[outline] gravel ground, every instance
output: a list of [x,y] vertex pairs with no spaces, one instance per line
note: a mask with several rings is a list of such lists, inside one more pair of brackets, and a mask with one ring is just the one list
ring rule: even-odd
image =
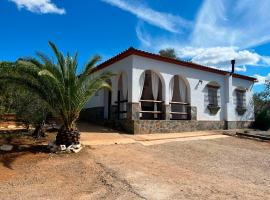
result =
[[56,155],[52,154],[24,152],[5,155],[0,155],[0,199],[34,199],[154,199],[270,199],[270,143],[261,142],[230,137],[221,139],[194,141],[178,142],[149,146],[143,146],[139,144],[115,145],[92,147],[86,147],[79,154],[65,155]]

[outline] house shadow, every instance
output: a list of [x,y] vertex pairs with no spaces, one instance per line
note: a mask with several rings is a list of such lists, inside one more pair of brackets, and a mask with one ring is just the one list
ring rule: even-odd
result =
[[121,132],[111,128],[105,126],[94,124],[90,122],[86,122],[80,121],[78,123],[77,121],[77,126],[80,132],[85,133],[105,133],[103,134],[110,133],[121,133]]

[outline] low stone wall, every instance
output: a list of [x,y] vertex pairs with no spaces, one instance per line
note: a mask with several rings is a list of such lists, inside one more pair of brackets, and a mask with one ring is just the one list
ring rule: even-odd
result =
[[0,128],[8,128],[13,127],[11,128],[23,126],[23,123],[14,121],[0,121]]

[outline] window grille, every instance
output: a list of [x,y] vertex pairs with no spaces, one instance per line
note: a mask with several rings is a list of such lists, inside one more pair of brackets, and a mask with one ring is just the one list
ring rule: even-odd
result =
[[208,86],[208,101],[209,105],[218,106],[218,88],[216,87]]
[[245,100],[246,102],[245,97],[245,91],[237,90],[236,91],[236,97],[237,107],[240,108],[245,108]]

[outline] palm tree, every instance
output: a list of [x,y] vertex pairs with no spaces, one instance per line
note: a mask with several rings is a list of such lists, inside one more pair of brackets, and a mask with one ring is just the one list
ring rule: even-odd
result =
[[109,72],[97,73],[91,73],[96,64],[100,60],[100,56],[95,56],[86,63],[81,74],[77,75],[78,62],[77,59],[77,52],[72,58],[68,53],[65,57],[52,42],[48,42],[56,58],[56,62],[52,59],[50,59],[42,53],[37,52],[38,60],[34,58],[19,59],[12,67],[6,65],[1,68],[0,75],[0,79],[14,84],[18,84],[28,89],[37,94],[40,98],[46,102],[56,118],[61,119],[62,125],[57,134],[56,139],[56,145],[64,145],[68,146],[74,144],[79,144],[80,134],[76,127],[76,120],[78,119],[80,111],[82,110],[87,102],[96,92],[102,88],[110,88],[110,85],[106,82],[113,74]]

